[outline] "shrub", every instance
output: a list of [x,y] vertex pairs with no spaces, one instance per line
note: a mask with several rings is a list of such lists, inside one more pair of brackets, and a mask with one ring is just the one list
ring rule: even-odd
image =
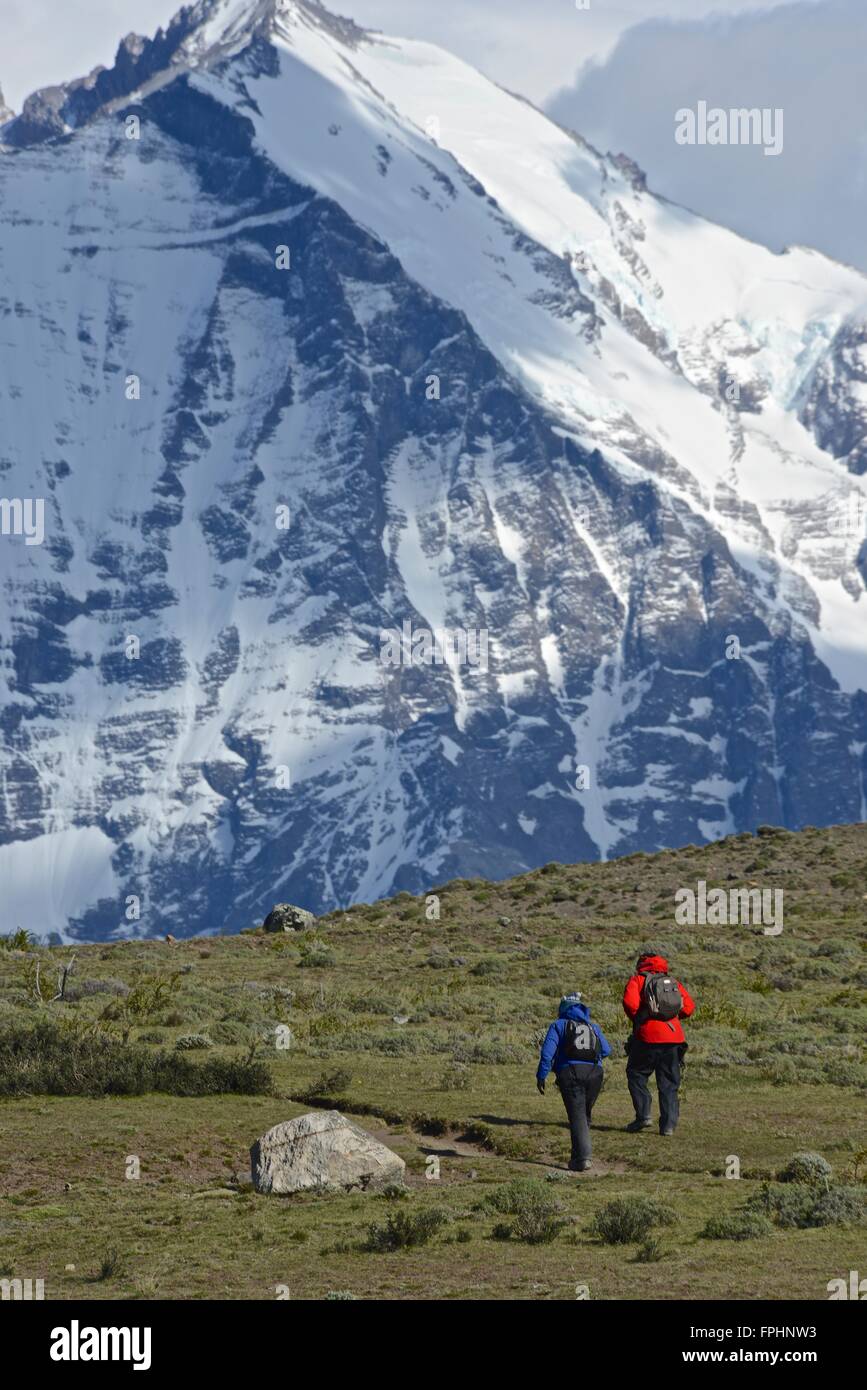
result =
[[179,1051],[200,1050],[211,1048],[213,1044],[210,1038],[205,1035],[199,1034],[186,1034],[178,1038],[175,1043],[175,1049]]
[[268,1094],[272,1088],[269,1068],[260,1062],[215,1058],[197,1064],[174,1052],[154,1051],[138,1044],[127,1044],[103,1033],[79,1033],[47,1021],[30,1028],[14,1028],[0,1036],[0,1095],[50,1094],[55,1095],[138,1095],[151,1092],[188,1096],[228,1093],[241,1094]]
[[655,1199],[640,1197],[629,1197],[612,1200],[596,1214],[589,1228],[591,1233],[607,1244],[625,1244],[642,1239],[649,1227],[673,1224],[677,1219],[673,1210],[666,1204]]
[[527,1048],[495,1038],[483,1039],[458,1038],[452,1046],[452,1058],[457,1063],[479,1063],[489,1065],[526,1063],[528,1055]]
[[133,1026],[157,1020],[157,1015],[164,1009],[168,999],[177,988],[181,972],[177,971],[169,975],[155,974],[140,978],[125,994],[106,1006],[100,1016],[100,1026],[118,1025],[124,1044],[128,1041]]
[[94,1282],[104,1282],[118,1274],[122,1273],[121,1260],[120,1254],[116,1248],[112,1247],[101,1257],[99,1268],[93,1276]]
[[867,1069],[864,1065],[848,1061],[825,1062],[823,1070],[825,1078],[830,1084],[843,1087],[849,1087],[862,1091],[867,1089]]
[[723,1213],[710,1218],[700,1234],[703,1238],[711,1239],[740,1241],[769,1234],[773,1229],[770,1220],[759,1211],[742,1211],[733,1213]]
[[663,1258],[663,1251],[660,1241],[655,1237],[647,1237],[638,1248],[635,1258],[637,1263],[652,1263],[657,1262]]
[[785,1166],[776,1174],[779,1182],[813,1183],[830,1181],[833,1173],[832,1167],[822,1155],[812,1152],[800,1152],[792,1155]]
[[472,967],[469,973],[475,977],[484,977],[489,975],[502,973],[506,967],[505,962],[495,957],[489,957],[481,960]]
[[529,1205],[515,1216],[512,1228],[513,1235],[529,1244],[547,1244],[555,1239],[564,1223],[559,1215],[559,1204],[549,1201],[547,1205],[540,1202]]
[[815,1184],[799,1183],[776,1185],[765,1183],[760,1190],[749,1198],[744,1209],[749,1212],[762,1212],[782,1228],[819,1228],[834,1225],[846,1226],[860,1224],[867,1220],[867,1193],[863,1187],[836,1186],[825,1189]]
[[834,1186],[820,1194],[814,1206],[811,1216],[813,1226],[822,1227],[831,1225],[848,1226],[864,1224],[867,1219],[867,1194],[862,1187]]
[[853,957],[854,952],[849,942],[842,938],[828,938],[815,948],[815,954],[822,957],[846,959]]
[[485,1204],[492,1210],[514,1217],[513,1223],[507,1225],[509,1237],[513,1236],[530,1244],[550,1243],[556,1236],[564,1223],[560,1217],[561,1205],[540,1180],[529,1178],[516,1178],[489,1196]]
[[488,1195],[484,1201],[484,1207],[503,1214],[513,1215],[542,1188],[539,1180],[532,1178],[515,1178]]
[[461,1063],[456,1063],[446,1068],[441,1077],[439,1089],[443,1091],[456,1091],[469,1089],[471,1082],[471,1077],[468,1067]]
[[336,964],[336,960],[332,950],[325,942],[314,942],[310,944],[302,942],[299,947],[300,953],[299,967],[304,968],[333,968]]
[[431,1047],[426,1049],[424,1045],[425,1040],[419,1035],[404,1032],[397,1034],[369,1038],[369,1046],[364,1049],[374,1051],[386,1056],[398,1056],[411,1055],[428,1050],[435,1050]]
[[390,1214],[384,1223],[373,1223],[369,1226],[364,1248],[372,1252],[388,1252],[400,1249],[424,1245],[451,1219],[448,1212],[439,1207],[415,1213],[399,1210]]
[[352,1074],[345,1069],[339,1068],[331,1072],[324,1072],[306,1089],[305,1096],[312,1098],[339,1095],[346,1091],[353,1081]]
[[270,1070],[265,1063],[253,1060],[230,1058],[210,1058],[204,1062],[196,1064],[185,1061],[179,1069],[180,1058],[169,1053],[157,1053],[152,1089],[169,1094],[188,1096],[219,1094],[238,1094],[261,1095],[271,1093],[272,1083]]
[[837,967],[824,960],[812,959],[794,967],[792,973],[798,978],[804,980],[834,980],[839,978],[839,972]]
[[815,1204],[812,1190],[802,1185],[785,1188],[774,1188],[765,1182],[758,1193],[753,1194],[746,1204],[746,1210],[763,1212],[780,1226],[787,1227],[809,1227],[811,1223],[811,1214]]
[[[248,1042],[250,1038],[250,1030],[241,1023],[227,1020],[222,1020],[211,1026],[211,1035],[214,1043],[226,1045],[235,1045]],[[156,1034],[152,1040],[156,1041],[162,1041],[162,1035]],[[144,1040],[144,1034],[140,1039]]]
[[12,951],[27,951],[35,942],[27,930],[20,928],[8,934],[0,935],[0,949]]
[[762,1066],[761,1072],[762,1078],[768,1080],[775,1086],[793,1085],[803,1080],[803,1069],[790,1057],[778,1057]]
[[68,1002],[75,1002],[81,999],[103,993],[121,997],[128,996],[129,988],[126,983],[118,979],[99,979],[87,978],[80,981],[71,983],[66,987],[65,997]]
[[448,1132],[449,1122],[442,1116],[429,1115],[421,1112],[415,1112],[409,1117],[409,1121],[416,1130],[423,1135],[435,1137],[443,1135]]

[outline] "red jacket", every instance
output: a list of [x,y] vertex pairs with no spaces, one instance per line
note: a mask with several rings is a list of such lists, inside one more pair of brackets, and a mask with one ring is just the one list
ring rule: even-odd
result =
[[[634,1029],[634,1036],[647,1043],[682,1043],[686,1040],[679,1020],[689,1018],[694,1012],[695,1004],[683,985],[678,981],[678,988],[683,1001],[683,1006],[677,1018],[669,1021],[647,1019]],[[638,963],[638,972],[627,981],[623,997],[623,1007],[628,1017],[634,1021],[640,1010],[643,985],[645,974],[669,974],[668,962],[660,956],[642,956]]]

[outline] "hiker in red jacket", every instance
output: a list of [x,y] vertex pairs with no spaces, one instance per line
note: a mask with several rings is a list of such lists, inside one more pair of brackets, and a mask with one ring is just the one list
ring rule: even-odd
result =
[[635,1120],[627,1126],[628,1131],[635,1132],[650,1126],[652,1101],[647,1081],[655,1073],[659,1102],[659,1133],[667,1137],[673,1135],[679,1116],[678,1093],[684,1054],[688,1046],[679,1020],[689,1018],[694,1012],[695,1004],[685,988],[670,974],[667,960],[658,954],[648,953],[638,957],[635,974],[627,981],[622,1001],[625,1012],[633,1023],[632,1037],[627,1041],[627,1081],[635,1112]]

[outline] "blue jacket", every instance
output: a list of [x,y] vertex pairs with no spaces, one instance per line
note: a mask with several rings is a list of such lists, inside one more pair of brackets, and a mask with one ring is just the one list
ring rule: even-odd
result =
[[600,1043],[600,1061],[610,1055],[611,1047],[598,1025],[591,1022],[590,1009],[582,1004],[576,1004],[568,1007],[549,1027],[541,1049],[539,1065],[537,1071],[537,1081],[544,1081],[552,1069],[556,1074],[569,1065],[592,1067],[593,1063],[574,1061],[562,1055],[566,1023],[568,1019],[590,1023]]

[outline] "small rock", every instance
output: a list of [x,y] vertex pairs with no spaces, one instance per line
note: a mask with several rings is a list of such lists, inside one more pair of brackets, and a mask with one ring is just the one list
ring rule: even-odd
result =
[[171,934],[166,934],[165,941],[169,944],[176,944],[176,938]]
[[403,1025],[409,1022],[409,1016],[399,1015],[401,1016],[393,1016],[393,1022],[396,1024]]
[[73,1263],[67,1263],[65,1266],[65,1272],[75,1272],[77,1266]]
[[264,921],[264,928],[266,932],[278,932],[301,931],[314,926],[316,919],[313,913],[294,905],[285,903],[275,905]]

